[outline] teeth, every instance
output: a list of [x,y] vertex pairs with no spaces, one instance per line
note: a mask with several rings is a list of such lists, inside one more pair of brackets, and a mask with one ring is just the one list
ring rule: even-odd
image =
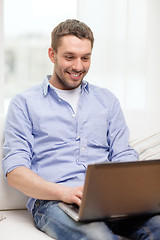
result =
[[72,76],[77,77],[81,74],[71,74]]

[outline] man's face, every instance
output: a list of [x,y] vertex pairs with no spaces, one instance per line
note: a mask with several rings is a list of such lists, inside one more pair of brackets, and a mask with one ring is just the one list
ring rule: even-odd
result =
[[50,81],[51,84],[57,88],[65,90],[68,90],[76,88],[80,85],[84,77],[87,73],[89,69],[90,65],[91,57],[91,44],[90,40],[86,39],[80,39],[75,36],[71,35],[68,35],[61,38],[60,46],[58,48],[56,53],[51,47],[49,50],[49,56],[51,60],[54,64],[54,72],[52,77]]

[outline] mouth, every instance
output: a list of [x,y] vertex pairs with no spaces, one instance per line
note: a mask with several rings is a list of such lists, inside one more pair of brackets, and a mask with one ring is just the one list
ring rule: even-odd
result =
[[78,73],[72,73],[68,72],[68,73],[73,80],[79,80],[80,76],[81,78],[82,72]]

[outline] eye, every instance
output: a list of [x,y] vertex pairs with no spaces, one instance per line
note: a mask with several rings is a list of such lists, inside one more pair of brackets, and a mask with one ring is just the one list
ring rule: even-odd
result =
[[87,62],[90,58],[88,55],[87,57],[83,57],[82,60],[85,62]]
[[65,59],[68,61],[70,61],[74,59],[74,57],[72,56],[65,56]]

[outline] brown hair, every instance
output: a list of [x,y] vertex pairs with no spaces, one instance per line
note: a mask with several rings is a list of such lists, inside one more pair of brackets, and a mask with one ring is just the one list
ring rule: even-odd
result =
[[57,53],[57,49],[60,44],[60,38],[66,35],[73,35],[81,39],[86,38],[84,39],[89,39],[91,42],[91,46],[93,49],[94,38],[93,34],[90,28],[84,23],[79,21],[80,20],[73,19],[69,19],[65,21],[60,23],[57,27],[55,27],[51,34],[51,46]]

